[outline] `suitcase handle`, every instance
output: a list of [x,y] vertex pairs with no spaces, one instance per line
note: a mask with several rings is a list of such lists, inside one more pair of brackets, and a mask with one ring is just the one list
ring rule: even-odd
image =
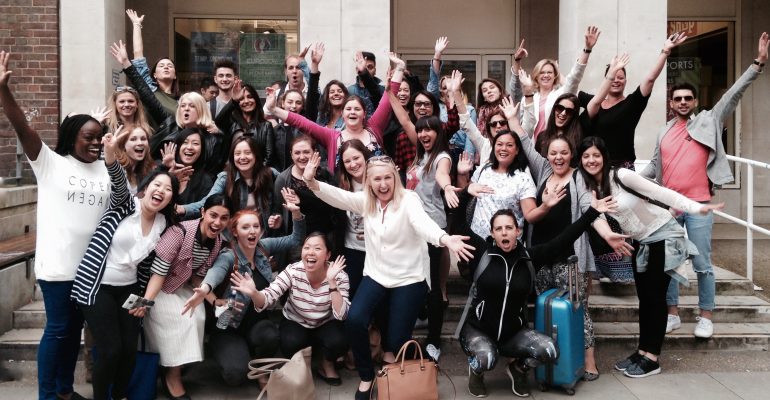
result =
[[568,267],[568,282],[569,298],[575,311],[580,306],[580,297],[578,283],[579,273],[578,262],[578,258],[576,255],[572,255],[567,259]]

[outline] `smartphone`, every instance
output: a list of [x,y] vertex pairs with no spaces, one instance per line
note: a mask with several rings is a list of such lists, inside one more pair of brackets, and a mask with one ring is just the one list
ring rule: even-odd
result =
[[144,303],[143,298],[135,294],[131,294],[122,306],[125,309],[130,310],[142,307]]

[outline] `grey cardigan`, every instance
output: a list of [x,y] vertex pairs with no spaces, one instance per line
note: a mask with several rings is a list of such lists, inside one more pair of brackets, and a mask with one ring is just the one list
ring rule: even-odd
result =
[[[530,138],[526,135],[521,138],[523,149],[528,159],[530,172],[539,189],[553,173],[550,163],[534,149],[534,144]],[[585,183],[581,173],[577,173],[572,181],[569,188],[570,192],[571,208],[571,223],[577,221],[580,217],[591,205],[592,196]],[[584,232],[574,243],[574,252],[579,261],[578,263],[580,272],[595,271],[594,256],[589,241],[588,234]],[[532,231],[530,228],[527,233],[527,245],[531,247],[531,241]]]
[[[690,117],[687,123],[687,130],[692,138],[703,145],[709,148],[709,154],[706,169],[709,180],[715,185],[722,185],[734,180],[721,139],[724,120],[734,112],[744,92],[749,86],[760,74],[752,64],[744,73],[720,99],[712,109],[703,111]],[[660,154],[660,144],[663,138],[674,124],[677,118],[668,122],[664,128],[658,134],[655,151],[652,160],[641,173],[644,176],[655,179],[662,184],[662,162]]]

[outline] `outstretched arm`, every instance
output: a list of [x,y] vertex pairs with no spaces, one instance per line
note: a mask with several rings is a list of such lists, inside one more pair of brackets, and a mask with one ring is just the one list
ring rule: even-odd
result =
[[667,58],[670,54],[672,49],[684,42],[688,38],[683,32],[677,32],[668,37],[665,42],[659,56],[651,70],[640,85],[640,89],[641,93],[644,97],[648,97],[651,93],[655,82],[666,63]]
[[611,85],[615,78],[616,74],[628,64],[629,60],[628,54],[621,54],[623,55],[613,57],[609,68],[597,92],[589,102],[586,107],[586,111],[588,114],[589,118],[593,118],[598,112],[602,102],[609,92]]
[[28,125],[26,118],[23,112],[16,102],[9,88],[9,83],[12,71],[8,70],[8,61],[10,57],[10,52],[0,51],[0,103],[6,116],[11,123],[23,148],[24,152],[31,161],[36,160],[42,147],[43,143],[38,133]]
[[585,47],[582,50],[578,59],[578,64],[587,64],[588,60],[590,56],[590,53],[597,42],[601,32],[596,26],[588,26],[586,30],[584,44]]
[[144,15],[138,16],[137,12],[131,9],[127,9],[126,12],[127,15],[131,21],[133,26],[132,33],[133,49],[133,53],[134,59],[143,58],[143,40],[141,31],[142,27],[142,23],[145,16]]

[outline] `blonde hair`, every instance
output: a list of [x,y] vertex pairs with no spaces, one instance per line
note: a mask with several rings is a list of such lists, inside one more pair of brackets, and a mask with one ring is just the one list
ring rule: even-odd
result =
[[[197,92],[187,92],[180,97],[178,103],[180,104],[185,101],[191,102],[198,114],[198,119],[196,122],[197,127],[208,127],[214,124],[210,110],[205,100],[201,94]],[[180,107],[178,107],[176,113],[176,121],[179,126],[184,128],[182,121],[182,112]]]
[[562,83],[562,78],[560,72],[559,73],[558,61],[551,59],[542,59],[537,63],[533,69],[531,76],[536,89],[539,89],[538,78],[540,74],[543,67],[547,65],[551,65],[554,70],[554,87],[559,87]]
[[393,209],[397,209],[405,193],[406,189],[404,188],[395,165],[392,160],[387,161],[383,160],[378,160],[377,157],[372,157],[367,162],[364,178],[364,185],[363,192],[365,193],[364,208],[365,212],[369,215],[375,215],[377,212],[377,198],[372,188],[369,177],[369,170],[373,167],[388,167],[394,178],[394,183],[392,203]]
[[134,98],[136,102],[136,111],[131,122],[127,123],[125,127],[127,129],[140,128],[146,132],[149,138],[153,131],[149,123],[139,95],[135,89],[127,87],[124,87],[125,89],[119,91],[115,89],[108,99],[107,104],[108,112],[106,124],[110,132],[115,132],[118,126],[123,124],[117,111],[116,101],[118,96],[125,93],[131,94]]

